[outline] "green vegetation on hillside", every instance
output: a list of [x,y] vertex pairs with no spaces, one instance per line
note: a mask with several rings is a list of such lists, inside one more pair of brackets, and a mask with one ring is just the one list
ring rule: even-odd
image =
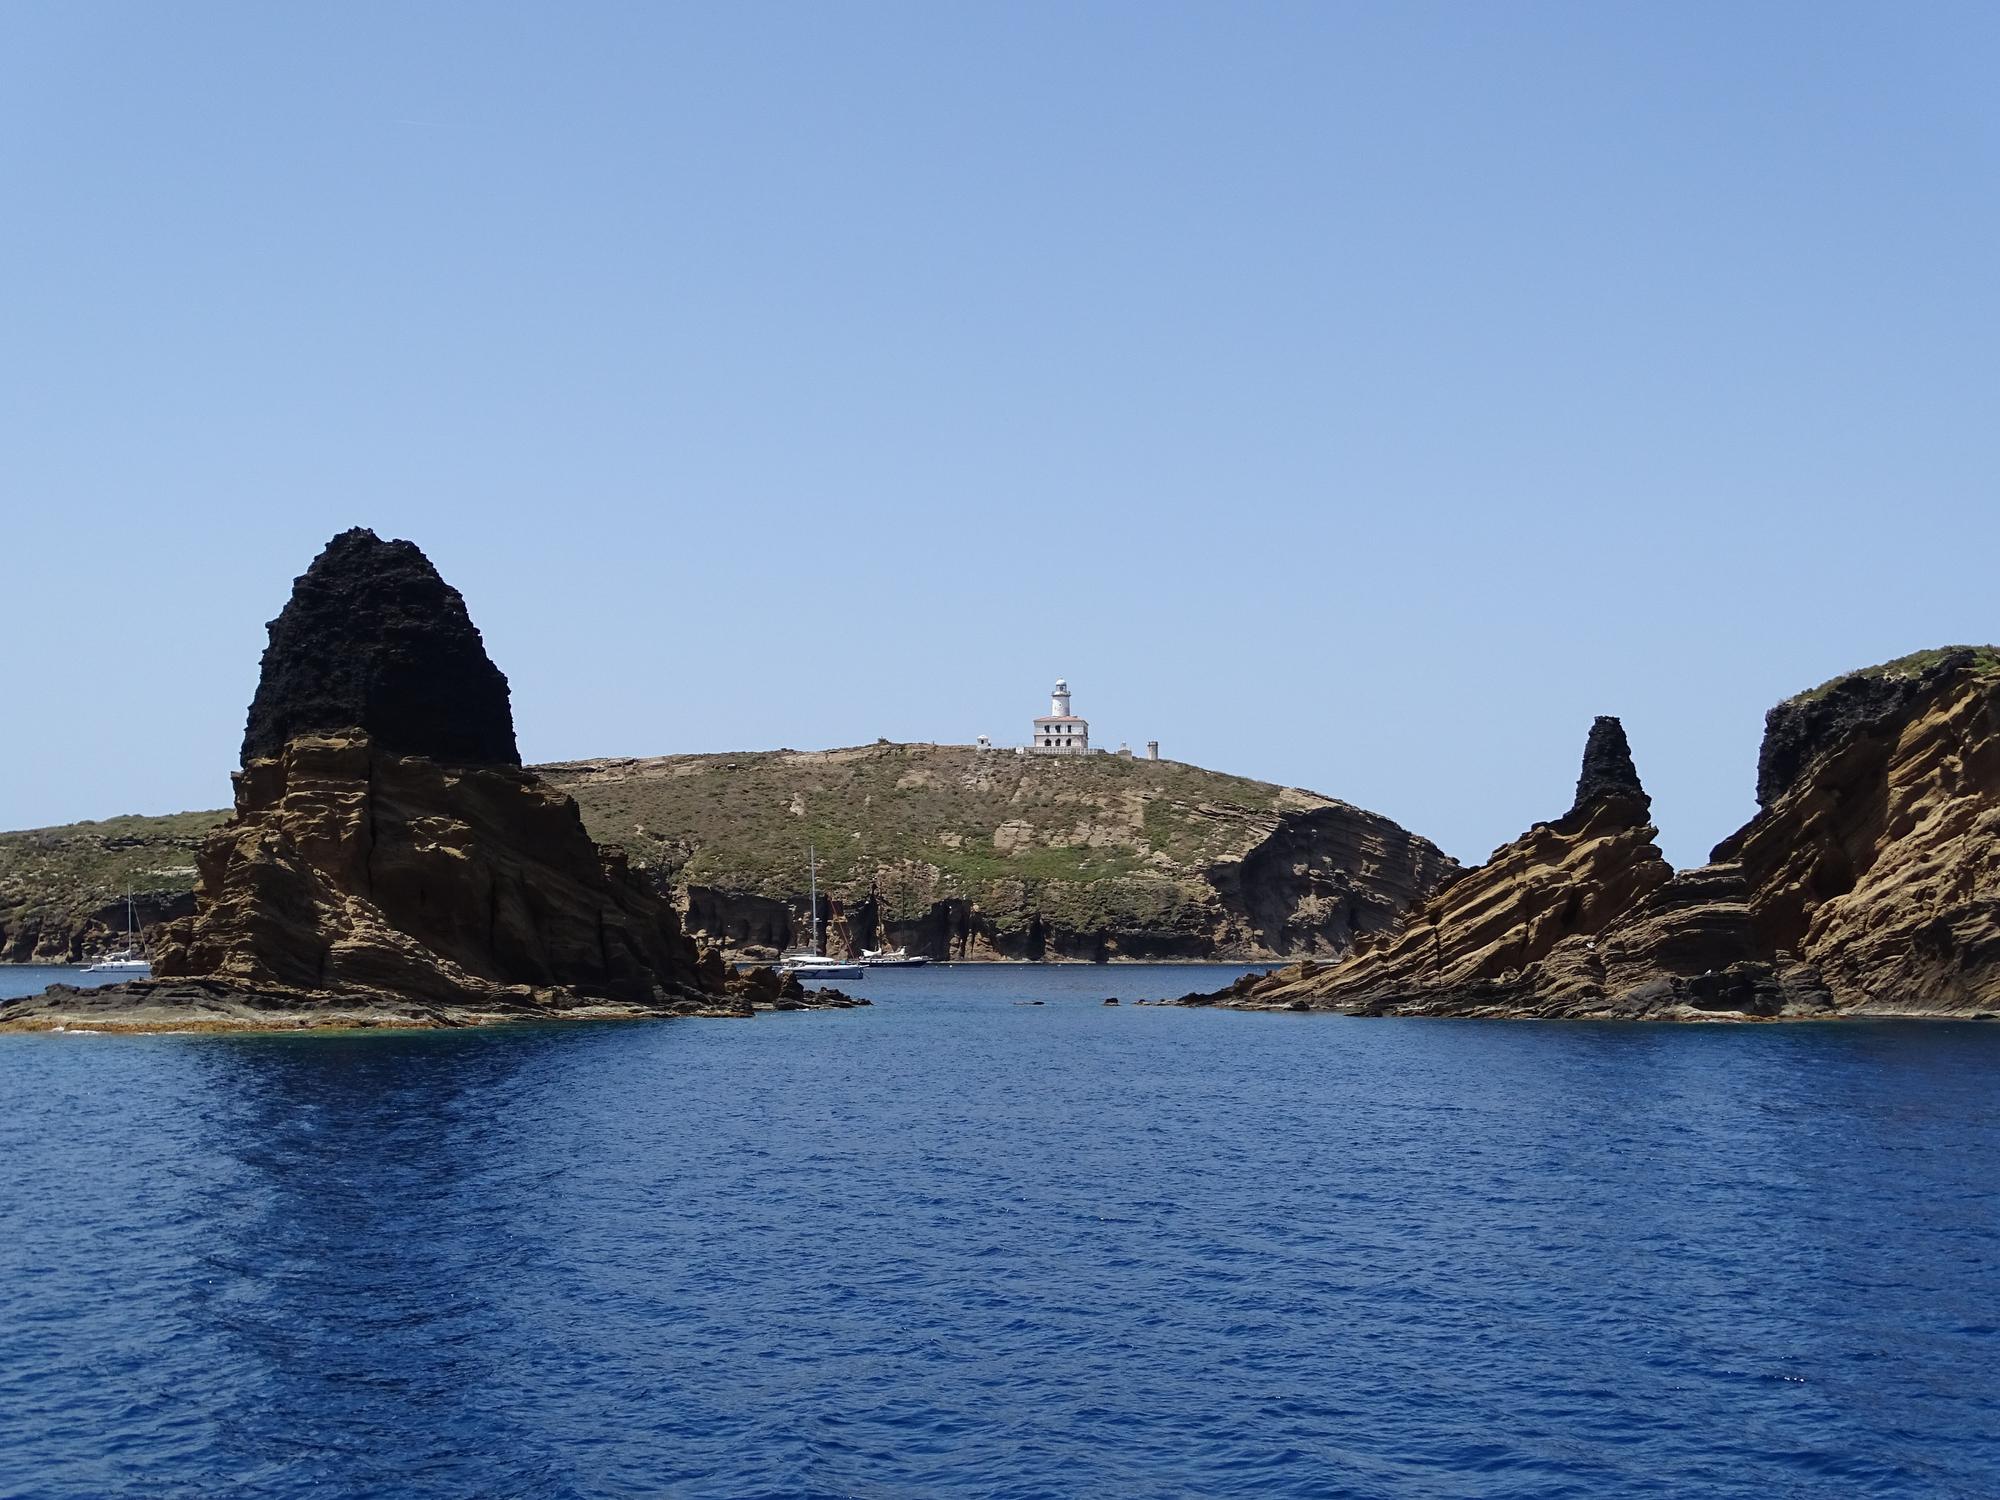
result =
[[1918,677],[1954,654],[1972,653],[1974,671],[1983,676],[2000,675],[2000,647],[1959,645],[1921,650],[1872,667],[1846,672],[1785,700],[1785,706],[1803,705],[1817,701],[1845,682],[1862,678],[1891,680]]
[[58,908],[73,900],[98,905],[128,893],[172,893],[192,887],[194,853],[204,835],[228,816],[225,811],[205,811],[156,816],[128,815],[49,828],[0,833],[0,887],[17,886],[35,892],[38,905]]
[[[600,843],[623,845],[633,864],[666,884],[698,886],[796,907],[806,885],[807,845],[817,846],[821,890],[849,902],[874,894],[885,920],[917,919],[943,901],[968,901],[1001,931],[1038,921],[1080,931],[1167,928],[1201,910],[1212,927],[1216,889],[1207,872],[1237,864],[1273,832],[1283,815],[1345,806],[1313,794],[1182,764],[1113,756],[1024,756],[963,746],[881,743],[819,752],[782,751],[562,763],[534,768],[576,799],[587,828]],[[131,817],[0,835],[0,941],[32,917],[73,923],[129,891],[166,894],[192,889],[194,850],[226,813],[200,811],[161,818]]]
[[1038,909],[1051,914],[1049,894],[1070,891],[1057,910],[1062,916],[1096,916],[1095,888],[1119,911],[1172,902],[1181,883],[1217,861],[1241,858],[1284,810],[1335,804],[1309,794],[1180,764],[1114,757],[1023,756],[956,746],[887,744],[822,752],[765,752],[555,765],[540,771],[576,796],[593,837],[624,845],[635,860],[679,881],[788,899],[803,886],[808,843],[817,846],[822,887],[856,896],[874,886],[891,916],[910,915],[943,896],[987,897],[1000,884],[1039,888]]

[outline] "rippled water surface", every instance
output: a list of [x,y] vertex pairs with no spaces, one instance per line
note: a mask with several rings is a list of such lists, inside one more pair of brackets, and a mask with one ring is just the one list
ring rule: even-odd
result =
[[1006,968],[883,973],[855,986],[879,1002],[861,1012],[403,1036],[0,1038],[0,1494],[587,1496],[1729,1496],[2000,1495],[2000,1027],[1897,1025],[1672,1028],[1241,1015],[1098,1004],[1223,982],[1231,971]]

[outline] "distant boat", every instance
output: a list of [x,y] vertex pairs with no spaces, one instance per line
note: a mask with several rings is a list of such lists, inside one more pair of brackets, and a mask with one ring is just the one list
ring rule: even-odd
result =
[[860,957],[860,963],[866,967],[910,967],[926,965],[931,961],[924,955],[909,956],[906,947],[899,947],[893,950],[878,950],[864,949]]
[[806,980],[863,977],[863,970],[859,964],[842,962],[825,956],[821,947],[817,901],[816,866],[816,848],[809,844],[810,914],[811,939],[809,947],[786,953],[780,959],[779,972]]
[[138,955],[136,945],[133,897],[127,893],[127,945],[122,951],[107,954],[82,969],[82,973],[137,973],[150,971],[150,961]]

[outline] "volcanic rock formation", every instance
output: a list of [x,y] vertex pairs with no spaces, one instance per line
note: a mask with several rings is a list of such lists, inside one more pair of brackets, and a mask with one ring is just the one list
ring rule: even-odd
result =
[[1673,873],[1654,844],[1649,799],[1638,779],[1619,720],[1599,717],[1589,735],[1575,804],[1561,819],[1537,825],[1416,907],[1398,931],[1358,942],[1349,958],[1335,965],[1306,964],[1265,976],[1251,976],[1225,995],[1234,1003],[1375,1011],[1457,1006],[1476,998],[1490,1000],[1554,982],[1567,992],[1579,983],[1565,962],[1549,962],[1565,944],[1583,946],[1646,893],[1668,882]]
[[1333,966],[1306,965],[1249,980],[1196,1002],[1373,1013],[1659,1018],[1879,1015],[1989,1016],[2000,1010],[2000,651],[1951,647],[1853,674],[1780,705],[1770,713],[1759,765],[1760,814],[1714,850],[1710,864],[1667,877],[1633,792],[1614,789],[1630,767],[1594,729],[1578,806],[1560,824],[1540,825],[1416,910],[1402,933]]
[[[413,545],[358,530],[339,535],[296,583],[291,601],[275,621],[249,717],[233,817],[200,845],[194,917],[167,925],[154,958],[154,979],[82,996],[67,991],[61,1003],[96,1020],[151,1010],[226,1021],[263,1017],[448,1023],[509,1016],[747,1013],[751,1001],[681,933],[675,912],[631,878],[620,850],[601,850],[587,835],[573,800],[518,766],[505,679],[489,660],[461,600]],[[34,1014],[26,1002],[0,1010],[0,1022]]]
[[258,686],[249,711],[242,753],[243,764],[281,756],[287,743],[301,733],[358,729],[383,753],[422,756],[445,765],[519,766],[506,678],[489,658],[458,591],[446,584],[419,548],[405,540],[383,542],[371,531],[357,527],[334,537],[295,584],[288,604],[271,624]]

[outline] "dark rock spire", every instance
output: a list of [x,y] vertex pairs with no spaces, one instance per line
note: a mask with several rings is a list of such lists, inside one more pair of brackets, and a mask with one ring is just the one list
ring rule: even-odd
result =
[[463,765],[519,765],[506,678],[490,659],[458,591],[446,584],[419,548],[407,540],[382,541],[371,530],[356,528],[335,536],[295,582],[290,600],[269,627],[269,640],[243,741],[242,760],[276,756],[296,734],[361,727],[382,750]]
[[1634,798],[1649,809],[1650,801],[1639,778],[1621,720],[1612,716],[1597,716],[1587,738],[1574,802],[1569,815],[1573,816],[1601,797]]

